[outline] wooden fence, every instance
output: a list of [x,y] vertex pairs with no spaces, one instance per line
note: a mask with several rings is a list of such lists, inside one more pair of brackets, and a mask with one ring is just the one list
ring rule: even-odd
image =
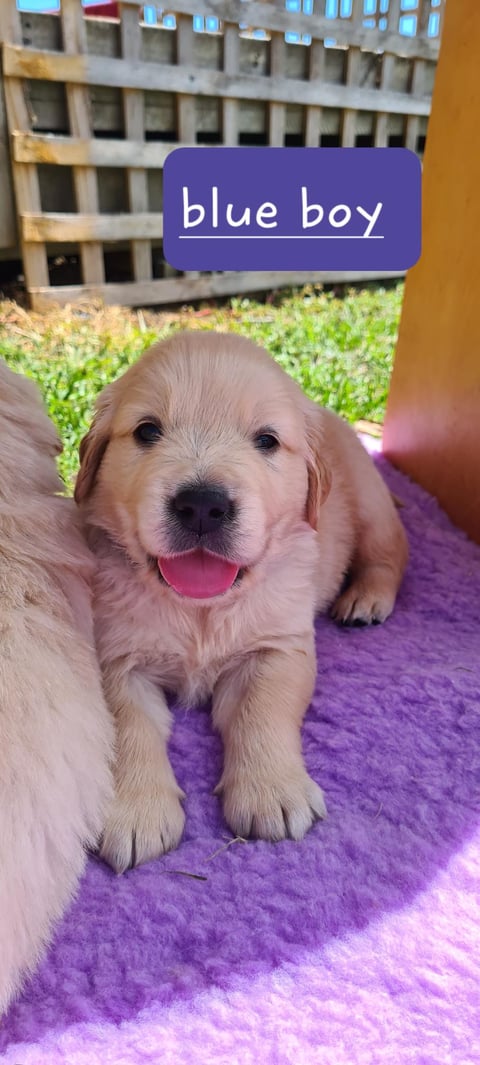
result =
[[[312,14],[291,13],[281,0],[174,0],[169,18],[163,10],[156,25],[143,24],[140,0],[120,0],[117,19],[88,18],[79,0],[61,0],[60,14],[20,15],[13,0],[1,0],[0,25],[3,44],[3,86],[20,246],[27,290],[34,309],[97,294],[107,302],[140,305],[182,301],[315,280],[332,281],[358,278],[352,274],[181,273],[170,268],[162,259],[162,167],[169,152],[179,145],[407,146],[422,155],[440,38],[430,35],[433,17],[439,29],[445,0],[411,0],[407,16],[416,20],[416,34],[409,37],[399,32],[405,0],[367,0],[377,13],[367,19],[363,0],[353,0],[348,17],[326,18],[325,0],[316,0]],[[0,215],[0,242],[10,239],[7,189]],[[215,33],[195,32],[194,16],[215,20]],[[2,163],[2,109],[0,104],[0,168]],[[300,43],[290,43],[290,34],[300,36]]]

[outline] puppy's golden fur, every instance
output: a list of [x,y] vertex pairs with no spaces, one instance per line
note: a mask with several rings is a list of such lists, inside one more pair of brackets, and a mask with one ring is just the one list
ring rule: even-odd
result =
[[[391,613],[407,557],[406,538],[388,491],[352,430],[333,414],[317,407],[263,350],[239,336],[187,332],[157,345],[100,396],[92,428],[83,442],[76,491],[99,562],[95,596],[96,637],[107,698],[116,720],[118,739],[115,799],[103,838],[102,855],[119,871],[178,845],[184,825],[182,797],[166,754],[171,720],[163,689],[172,689],[191,704],[213,694],[213,719],[224,740],[224,769],[217,791],[222,796],[226,819],[235,833],[277,840],[287,836],[298,840],[325,810],[321,789],[307,774],[302,761],[300,727],[315,681],[314,615],[334,603],[333,616],[346,623],[382,621]],[[159,566],[195,547],[195,543],[235,563],[239,578],[223,593],[200,599],[181,594],[160,578]],[[213,486],[226,494],[232,506],[218,532],[191,534],[179,527],[179,491],[192,485]],[[139,439],[146,425],[151,439]],[[340,591],[347,572],[350,584]]]
[[54,458],[61,448],[56,431],[44,413],[34,384],[0,364],[0,1015],[27,974],[34,968],[76,886],[85,862],[85,847],[93,843],[101,831],[111,790],[109,762],[113,740],[111,720],[103,698],[101,679],[94,651],[89,584],[94,564],[80,531],[78,513],[73,502],[55,494],[62,490]]

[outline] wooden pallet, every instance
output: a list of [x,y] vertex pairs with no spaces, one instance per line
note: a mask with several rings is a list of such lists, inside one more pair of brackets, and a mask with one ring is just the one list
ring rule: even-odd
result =
[[[441,15],[445,1],[418,0],[419,33],[410,39],[399,34],[400,0],[390,0],[387,27],[364,25],[363,0],[354,0],[350,19],[290,14],[279,0],[270,3],[254,0],[174,0],[175,31],[141,25],[139,0],[120,0],[118,24],[86,18],[79,0],[62,0],[60,16],[20,16],[14,0],[3,0],[0,16],[3,43],[3,83],[11,146],[12,169],[26,287],[34,309],[56,302],[64,304],[86,295],[130,305],[183,301],[312,281],[340,281],[372,278],[379,275],[258,273],[181,274],[164,264],[161,277],[155,276],[152,250],[162,243],[162,207],[151,193],[151,178],[160,174],[169,152],[177,147],[199,145],[207,131],[201,128],[206,115],[218,128],[212,140],[229,146],[245,142],[245,114],[264,114],[264,143],[282,147],[294,134],[306,146],[320,146],[336,115],[339,144],[354,147],[363,128],[375,146],[388,146],[393,120],[406,145],[416,149],[430,110],[432,72],[438,52],[438,39],[427,37],[428,21],[433,11]],[[50,281],[49,256],[78,249],[82,277],[78,284],[55,286]],[[121,98],[121,130],[118,115],[106,139],[99,136],[94,97],[103,89]],[[114,245],[130,250],[131,277],[121,284],[109,282],[105,269],[105,251]],[[170,107],[174,99],[174,129],[159,132],[173,137],[171,144],[147,139],[150,107]],[[125,196],[120,210],[101,206],[102,178],[106,171],[124,174]],[[40,172],[46,168],[58,184],[58,201],[63,201],[68,176],[73,191],[68,210],[46,210]],[[62,104],[46,132],[38,116],[39,88],[61,93]],[[200,12],[221,19],[218,35],[194,34],[192,17]],[[293,30],[310,35],[310,45],[289,44],[284,35]],[[247,18],[251,27],[265,31],[261,42],[238,28]],[[255,54],[261,74],[252,70],[246,60]],[[325,48],[324,39],[335,37],[338,47]],[[398,69],[409,76],[400,90]]]

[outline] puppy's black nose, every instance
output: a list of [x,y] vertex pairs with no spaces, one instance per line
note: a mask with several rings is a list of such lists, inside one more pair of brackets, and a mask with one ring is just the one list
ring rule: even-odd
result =
[[172,501],[172,511],[181,526],[200,535],[216,530],[228,518],[233,518],[234,504],[224,490],[207,486],[197,486],[180,490]]

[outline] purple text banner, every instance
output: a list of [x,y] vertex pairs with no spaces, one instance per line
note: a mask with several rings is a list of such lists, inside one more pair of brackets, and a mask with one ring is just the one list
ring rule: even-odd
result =
[[164,167],[164,257],[174,267],[181,270],[228,270],[403,271],[416,263],[421,252],[421,165],[414,152],[400,148],[180,148],[169,154]]

